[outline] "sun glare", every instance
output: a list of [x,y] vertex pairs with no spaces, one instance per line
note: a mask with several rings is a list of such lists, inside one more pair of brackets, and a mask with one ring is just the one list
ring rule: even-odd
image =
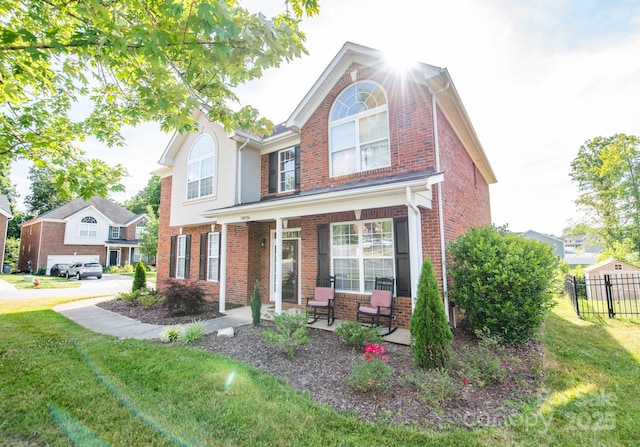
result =
[[388,65],[397,73],[401,75],[405,74],[417,66],[414,54],[408,54],[401,51],[395,52],[389,52],[385,53],[385,58]]

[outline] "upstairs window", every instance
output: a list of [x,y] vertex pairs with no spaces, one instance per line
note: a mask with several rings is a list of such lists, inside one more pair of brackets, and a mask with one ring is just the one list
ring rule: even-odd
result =
[[111,228],[111,239],[119,239],[121,234],[120,227],[114,227],[116,226],[112,227]]
[[141,237],[143,232],[146,228],[147,224],[147,220],[142,220],[136,224],[135,235],[135,239],[139,240]]
[[214,191],[214,182],[215,150],[214,143],[211,137],[207,135],[200,135],[193,144],[189,153],[188,161],[187,184],[187,200],[213,195]]
[[94,217],[86,216],[81,220],[80,225],[80,237],[93,238],[97,237],[98,225],[97,221]]
[[329,131],[330,169],[333,177],[390,166],[388,111],[386,95],[378,84],[368,81],[353,84],[340,94],[334,103],[330,114]]
[[269,193],[280,193],[294,191],[299,188],[300,178],[300,147],[296,146],[275,152],[269,153],[269,182],[268,189]]

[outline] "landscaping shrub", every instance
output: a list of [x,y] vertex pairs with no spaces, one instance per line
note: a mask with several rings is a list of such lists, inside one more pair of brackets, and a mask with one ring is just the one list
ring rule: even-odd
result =
[[437,280],[434,273],[432,265],[428,258],[423,263],[421,274],[419,279],[415,309],[410,319],[411,346],[414,356],[414,363],[421,368],[444,368],[449,354],[450,345],[453,335],[449,326],[443,303],[439,294]]
[[479,340],[478,345],[474,347],[470,346],[466,346],[461,350],[455,353],[456,360],[452,365],[457,369],[465,384],[473,384],[479,386],[493,385],[503,383],[506,377],[508,366],[516,360],[505,354],[504,349],[500,343],[500,339],[489,335],[487,330],[482,331],[474,331]]
[[119,293],[116,297],[116,299],[131,303],[133,303],[138,299],[142,292],[141,290],[135,290],[137,291],[127,292],[123,292]]
[[260,314],[262,303],[261,304],[260,288],[260,284],[259,279],[256,279],[254,286],[253,296],[250,304],[251,308],[253,325],[258,327],[260,324]]
[[160,339],[163,343],[168,343],[178,341],[180,337],[183,330],[182,326],[170,326],[163,330],[161,334]]
[[183,343],[189,345],[194,343],[201,339],[204,333],[204,322],[200,321],[194,321],[193,323],[189,324],[182,328],[179,339]]
[[205,292],[196,284],[192,284],[175,281],[169,281],[162,293],[164,298],[163,305],[174,315],[192,315],[197,313],[201,308],[205,302]]
[[40,276],[45,276],[46,274],[46,268],[44,267],[39,267],[35,275]]
[[388,380],[394,370],[387,364],[388,358],[385,348],[378,344],[367,344],[364,350],[364,358],[359,359],[353,368],[350,375],[346,377],[345,384],[351,389],[356,392],[365,393],[373,393],[384,390],[388,387]]
[[283,349],[289,356],[294,357],[295,353],[294,349],[296,346],[308,344],[310,340],[307,331],[307,319],[305,314],[298,313],[292,314],[288,312],[282,312],[280,315],[272,314],[275,330],[269,329],[264,330],[261,335],[264,341],[274,345]]
[[492,226],[472,228],[448,246],[450,266],[449,271],[452,284],[450,289],[452,298],[462,308],[472,330],[488,330],[492,336],[498,336],[506,344],[520,345],[532,337],[543,321],[552,304],[552,286],[558,261],[550,246],[544,243],[526,238]]
[[141,305],[147,308],[150,308],[163,302],[164,296],[158,294],[156,290],[151,288],[145,288],[143,289],[139,289],[140,294],[139,295],[138,300]]
[[121,269],[121,273],[133,273],[135,270],[134,266],[131,264],[125,264]]
[[135,274],[132,286],[132,292],[138,290],[146,288],[146,269],[143,262],[139,261],[136,265],[135,270]]
[[346,344],[355,349],[361,349],[364,343],[377,343],[382,340],[379,327],[366,327],[355,321],[344,321],[335,329],[334,334],[341,338]]
[[407,378],[407,382],[417,387],[420,392],[420,398],[431,405],[441,406],[449,399],[456,397],[460,394],[459,385],[451,376],[445,368],[425,371],[418,371],[412,376]]

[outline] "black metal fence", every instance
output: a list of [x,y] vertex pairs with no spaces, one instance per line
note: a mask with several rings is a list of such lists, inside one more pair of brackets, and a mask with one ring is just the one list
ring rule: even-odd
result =
[[636,317],[640,316],[640,274],[619,274],[609,275],[578,277],[567,275],[565,279],[565,290],[570,298],[575,311],[579,317],[602,316],[613,318],[617,316]]

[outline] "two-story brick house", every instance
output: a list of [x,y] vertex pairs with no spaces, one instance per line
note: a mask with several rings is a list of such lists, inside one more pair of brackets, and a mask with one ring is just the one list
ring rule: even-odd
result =
[[160,290],[169,278],[200,283],[224,310],[226,303],[248,304],[256,278],[261,280],[263,302],[272,301],[278,313],[285,302],[300,307],[313,292],[317,276],[334,275],[339,319],[355,319],[356,302],[364,300],[373,288],[376,277],[395,277],[398,327],[408,327],[423,259],[430,258],[442,285],[447,278],[443,263],[445,244],[472,226],[490,223],[489,186],[496,178],[446,69],[422,64],[402,76],[387,65],[381,52],[347,42],[286,121],[265,139],[239,131],[228,136],[218,124],[209,122],[204,114],[198,113],[199,132],[174,136],[158,162],[166,167],[155,172],[162,177],[158,282]]
[[24,271],[28,270],[30,261],[33,272],[44,266],[48,271],[54,263],[69,263],[81,260],[88,260],[99,262],[103,265],[121,265],[137,262],[141,257],[139,239],[146,226],[147,218],[144,214],[138,215],[107,199],[96,197],[89,200],[76,199],[66,204],[42,214],[21,224],[21,235],[19,259],[19,268]]

